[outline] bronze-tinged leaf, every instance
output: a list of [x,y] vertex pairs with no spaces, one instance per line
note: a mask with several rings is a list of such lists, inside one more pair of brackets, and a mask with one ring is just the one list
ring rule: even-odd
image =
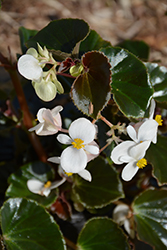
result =
[[98,114],[107,104],[110,99],[110,86],[111,76],[110,65],[106,56],[100,52],[95,51],[86,53],[82,57],[82,63],[84,67],[84,73],[78,76],[74,82],[72,86],[71,92],[71,96],[75,104],[81,111],[89,116],[96,118]]

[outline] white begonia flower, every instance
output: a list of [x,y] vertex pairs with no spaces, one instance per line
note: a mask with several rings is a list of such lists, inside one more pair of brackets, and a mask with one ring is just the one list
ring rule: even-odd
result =
[[[59,174],[62,176],[66,177],[67,178],[71,176],[73,174],[71,173],[65,173],[62,167],[61,166],[61,158],[59,157],[51,157],[47,159],[49,161],[53,163],[60,164]],[[91,182],[92,178],[92,177],[89,171],[85,169],[84,169],[79,172],[77,174],[84,179],[90,182]],[[96,156],[98,155],[94,156],[94,159]],[[61,171],[61,175],[60,173]]]
[[38,59],[33,56],[29,54],[25,54],[20,57],[18,61],[18,69],[19,73],[27,79],[30,80],[38,82],[40,82],[43,76],[43,71],[41,67]]
[[[57,63],[52,56],[52,54],[48,52],[48,51],[45,46],[44,49],[38,44],[38,49],[39,53],[33,48],[28,49],[25,55],[21,56],[18,61],[18,69],[19,73],[27,79],[32,81],[33,86],[38,97],[44,101],[50,101],[54,99],[58,90],[59,94],[64,92],[64,90],[61,84],[57,79],[56,74],[56,69]],[[47,63],[48,64],[54,65],[47,71],[43,71],[43,69]]]
[[51,135],[57,133],[60,129],[61,131],[62,123],[61,117],[59,113],[60,112],[64,109],[63,108],[62,106],[57,106],[51,110],[50,109],[42,108],[39,110],[37,114],[37,118],[39,122],[37,125],[29,129],[30,133],[31,131],[35,131],[37,135]]
[[[66,176],[67,178],[73,174],[71,173],[65,173],[63,169],[61,166],[61,158],[59,157],[51,157],[47,159],[48,161],[58,164],[60,164],[60,169],[61,175],[59,172],[60,176]],[[85,169],[84,169],[77,173],[77,174],[84,179],[90,182],[91,182],[92,178],[92,177],[89,171]],[[85,151],[87,155],[87,163],[95,158],[99,155],[99,151],[98,154],[91,154],[90,152],[86,151]],[[98,149],[98,144],[94,141],[89,144],[90,145],[92,145],[97,147]],[[61,171],[62,169],[63,171]]]
[[124,168],[122,172],[122,179],[126,181],[130,181],[134,176],[140,168],[144,168],[147,164],[147,163],[146,159],[143,158],[150,144],[150,141],[144,141],[138,144],[137,144],[133,141],[124,141],[115,147],[111,153],[111,158],[113,162],[117,164],[128,163]]
[[129,206],[125,204],[120,204],[116,206],[113,211],[113,220],[117,223],[122,226],[123,225],[126,231],[130,236],[133,239],[135,237],[135,233],[134,226],[132,218],[132,212],[130,210]]
[[[59,134],[57,138],[60,143],[65,144],[71,144],[71,146],[67,147],[62,153],[60,157],[60,164],[63,169],[67,175],[74,174],[72,173],[77,173],[83,176],[81,177],[86,179],[86,174],[89,175],[88,174],[87,170],[85,170],[88,160],[89,160],[93,159],[92,155],[95,155],[94,159],[99,153],[99,148],[96,143],[95,145],[94,139],[96,134],[96,128],[88,119],[84,118],[80,118],[72,122],[69,128],[69,134],[70,136],[62,134]],[[53,158],[49,158],[49,162],[50,161],[57,163],[56,160],[56,156],[54,162]],[[91,178],[87,177],[87,180]]]
[[162,123],[161,115],[156,115],[155,119],[153,119],[153,117],[155,109],[155,103],[154,99],[152,99],[149,113],[149,118],[145,118],[143,122],[139,122],[134,125],[135,126],[129,125],[127,128],[127,132],[131,139],[137,143],[139,143],[147,140],[151,142],[156,143],[157,141],[157,136],[158,126],[163,124]]
[[62,178],[64,179],[52,182],[48,181],[45,183],[42,182],[36,179],[31,179],[27,181],[27,186],[30,192],[44,196],[46,196],[46,197],[50,194],[51,190],[56,188],[58,187],[66,181],[66,178]]

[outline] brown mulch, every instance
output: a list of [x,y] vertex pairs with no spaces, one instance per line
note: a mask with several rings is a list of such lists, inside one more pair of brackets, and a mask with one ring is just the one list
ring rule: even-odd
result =
[[2,4],[2,8],[0,12],[0,51],[7,56],[7,46],[11,47],[12,54],[21,53],[19,42],[18,29],[21,25],[29,29],[34,29],[39,30],[48,24],[52,20],[63,18],[80,18],[85,20],[89,24],[91,29],[95,29],[100,34],[103,39],[108,40],[114,45],[125,39],[142,40],[149,44],[151,48],[150,60],[160,61],[162,65],[167,65],[167,0],[88,0],[66,0],[62,1],[56,0],[28,0],[24,1],[18,0],[3,0]]

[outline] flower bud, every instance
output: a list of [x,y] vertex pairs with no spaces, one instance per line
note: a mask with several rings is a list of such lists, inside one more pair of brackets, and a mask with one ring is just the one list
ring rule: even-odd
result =
[[75,77],[79,76],[82,72],[84,68],[83,67],[81,64],[77,64],[79,65],[75,65],[70,68],[70,74]]

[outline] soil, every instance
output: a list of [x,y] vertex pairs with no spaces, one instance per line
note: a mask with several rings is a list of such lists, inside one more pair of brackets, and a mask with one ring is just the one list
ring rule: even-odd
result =
[[142,40],[149,44],[151,48],[150,59],[152,61],[157,61],[167,66],[167,0],[86,0],[66,0],[62,1],[56,0],[28,0],[24,1],[16,0],[2,0],[2,7],[0,13],[0,52],[7,55],[8,51],[7,47],[9,46],[13,56],[17,53],[21,53],[19,41],[18,29],[21,25],[29,29],[34,29],[39,30],[47,25],[52,20],[63,18],[80,18],[85,20],[89,24],[91,29],[95,29],[100,34],[102,38],[109,41],[114,45],[115,45],[125,39]]

